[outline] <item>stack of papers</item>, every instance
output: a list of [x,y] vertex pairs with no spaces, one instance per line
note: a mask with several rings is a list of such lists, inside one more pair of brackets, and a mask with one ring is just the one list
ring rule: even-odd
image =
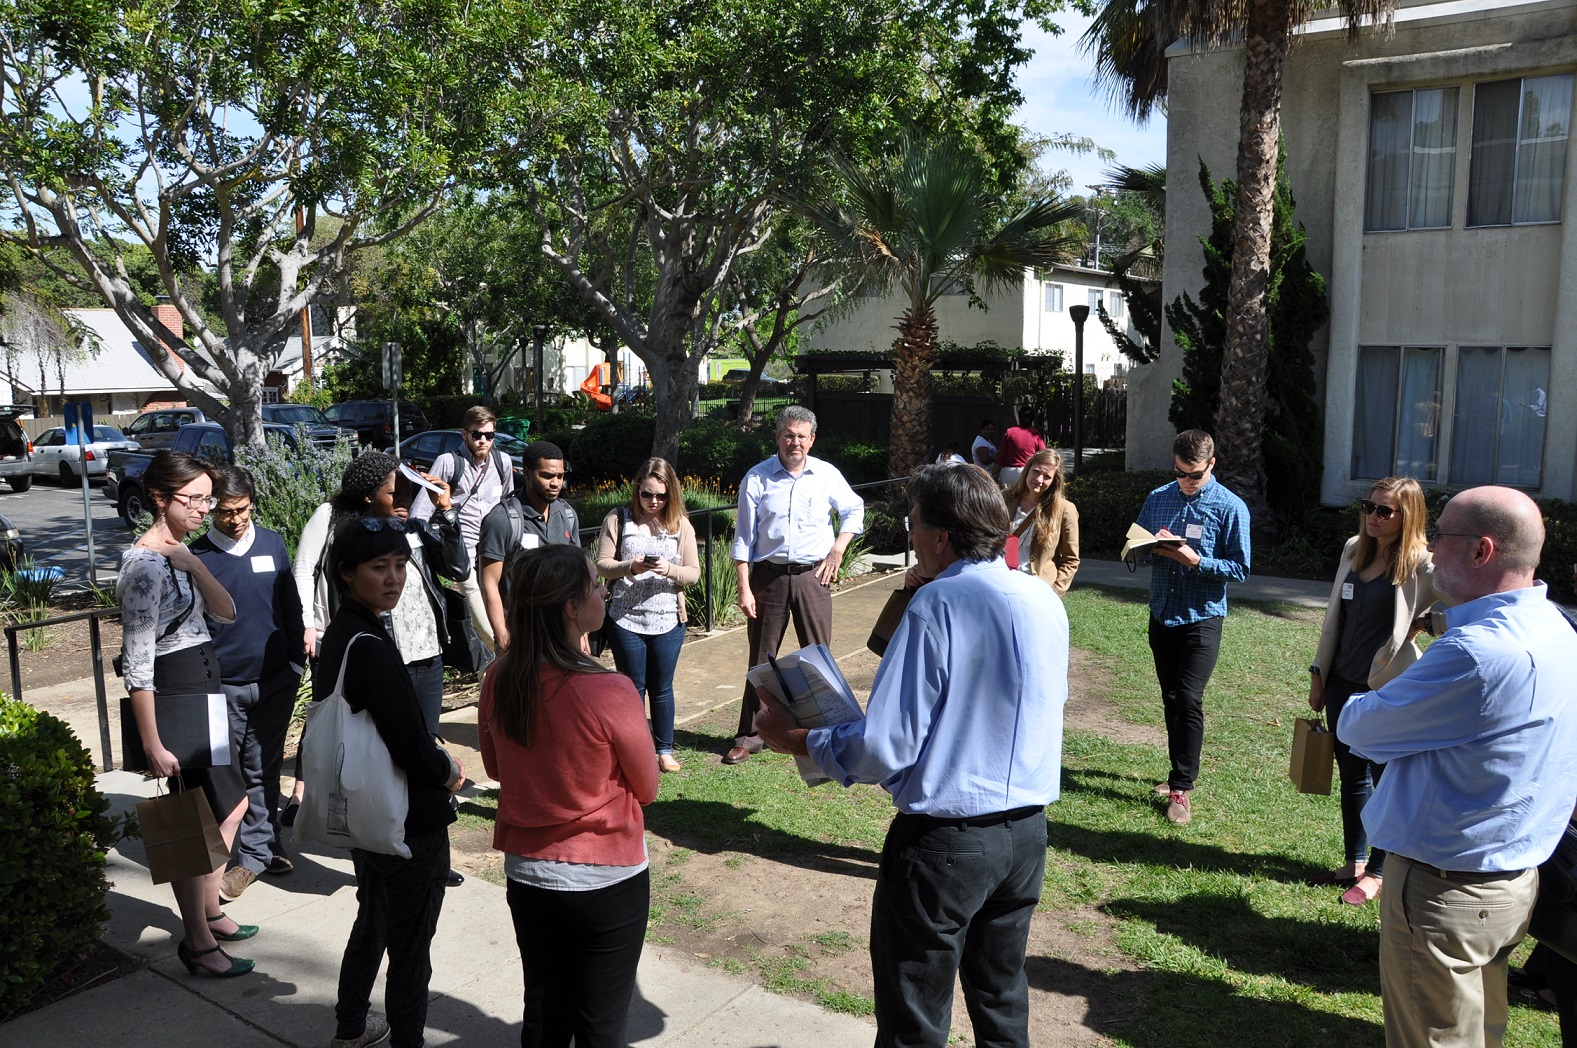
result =
[[[767,692],[789,711],[801,728],[820,728],[863,719],[864,713],[836,662],[823,644],[816,644],[751,668],[746,677],[758,690]],[[809,757],[796,757],[798,769],[806,785],[815,786],[830,781]]]

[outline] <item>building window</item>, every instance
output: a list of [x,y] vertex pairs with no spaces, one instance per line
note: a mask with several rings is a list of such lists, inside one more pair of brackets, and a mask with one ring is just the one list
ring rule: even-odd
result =
[[1044,311],[1051,312],[1062,312],[1064,308],[1064,287],[1059,284],[1046,284],[1044,288]]
[[1458,87],[1389,92],[1372,95],[1365,228],[1369,231],[1448,227],[1451,223],[1457,133]]
[[1407,475],[1427,482],[1436,478],[1442,406],[1441,387],[1443,348],[1435,347],[1366,346],[1360,349],[1356,388],[1351,476],[1355,479],[1378,479],[1386,476]]
[[1108,298],[1108,312],[1111,317],[1115,319],[1122,319],[1124,307],[1123,296],[1119,293],[1114,291],[1109,293]]
[[1559,221],[1572,102],[1572,74],[1482,83],[1475,85],[1472,146],[1467,225],[1478,226]]
[[1457,355],[1457,378],[1451,452],[1450,480],[1453,485],[1497,484],[1526,488],[1540,487],[1551,349],[1542,347],[1461,346]]
[[1092,313],[1098,313],[1101,307],[1103,295],[1101,290],[1097,289],[1090,289],[1088,292],[1088,306]]

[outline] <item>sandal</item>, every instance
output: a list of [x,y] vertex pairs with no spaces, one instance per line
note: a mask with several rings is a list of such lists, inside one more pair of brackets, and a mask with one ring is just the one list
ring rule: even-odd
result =
[[[1371,876],[1366,874],[1340,896],[1340,903],[1357,907],[1365,906],[1380,895],[1383,882],[1382,878]],[[1366,882],[1372,886],[1372,890],[1365,887]]]

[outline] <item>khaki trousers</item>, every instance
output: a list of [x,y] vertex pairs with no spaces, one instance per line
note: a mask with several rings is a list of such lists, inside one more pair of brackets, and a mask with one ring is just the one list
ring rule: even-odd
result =
[[1507,962],[1514,948],[1525,936],[1537,891],[1537,870],[1482,874],[1448,874],[1393,853],[1387,859],[1381,910],[1380,970],[1387,1048],[1500,1048],[1507,1023]]
[[477,568],[473,560],[472,569],[465,579],[459,581],[458,588],[465,599],[470,620],[474,630],[490,651],[496,652],[496,643],[487,614],[484,596],[480,583]]

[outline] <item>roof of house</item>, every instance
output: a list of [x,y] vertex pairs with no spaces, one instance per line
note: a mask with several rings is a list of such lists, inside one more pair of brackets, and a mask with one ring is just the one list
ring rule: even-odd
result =
[[[175,387],[156,367],[149,354],[111,308],[69,309],[64,312],[94,332],[98,341],[97,348],[64,361],[63,368],[49,363],[41,377],[37,358],[29,354],[19,356],[15,363],[15,375],[6,376],[16,388],[35,394],[63,393],[74,394],[155,391],[174,391]],[[4,359],[0,357],[0,373],[7,367]]]

